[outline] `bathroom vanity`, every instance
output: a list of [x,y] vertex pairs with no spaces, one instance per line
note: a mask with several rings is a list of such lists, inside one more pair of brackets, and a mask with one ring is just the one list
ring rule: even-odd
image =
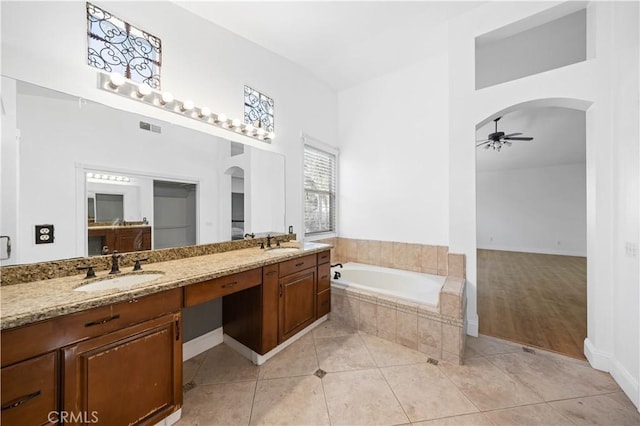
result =
[[3,286],[1,334],[2,424],[82,424],[98,422],[102,424],[155,424],[170,416],[175,417],[182,404],[182,308],[197,305],[216,298],[223,298],[223,327],[225,334],[259,354],[265,354],[327,314],[330,310],[329,279],[329,245],[308,243],[302,249],[273,254],[257,248],[245,249],[150,264],[144,268],[151,272],[161,274],[161,278],[132,288],[81,292],[74,289],[89,282],[107,279],[106,272],[99,273],[97,278],[89,280],[77,276]]

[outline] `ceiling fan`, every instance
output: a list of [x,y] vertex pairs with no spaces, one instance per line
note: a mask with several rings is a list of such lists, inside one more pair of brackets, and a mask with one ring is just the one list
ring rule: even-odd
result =
[[480,147],[484,147],[484,149],[488,149],[492,148],[499,152],[503,146],[512,146],[512,141],[517,140],[529,141],[533,140],[533,137],[520,137],[521,133],[516,133],[506,134],[503,132],[499,132],[497,128],[498,122],[502,117],[498,117],[492,121],[496,122],[495,123],[495,132],[488,135],[486,140],[477,141],[476,148]]

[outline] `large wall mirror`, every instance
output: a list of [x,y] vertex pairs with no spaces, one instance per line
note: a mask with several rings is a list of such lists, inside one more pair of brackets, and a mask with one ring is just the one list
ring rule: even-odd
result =
[[[217,242],[243,238],[244,233],[279,233],[285,231],[285,161],[283,155],[166,122],[113,108],[63,93],[2,77],[2,215],[0,219],[0,234],[11,238],[11,256],[2,260],[3,265],[19,264],[103,254],[117,250],[122,252]],[[38,243],[36,229],[37,225],[53,225],[52,243]]]

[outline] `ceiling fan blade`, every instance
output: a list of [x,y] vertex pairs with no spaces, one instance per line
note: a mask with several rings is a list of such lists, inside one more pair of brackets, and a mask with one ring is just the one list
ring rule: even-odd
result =
[[522,133],[510,133],[512,134],[508,134],[503,137],[504,138],[508,138],[514,136],[522,135]]
[[475,145],[477,146],[475,147],[479,147],[490,143],[491,141],[492,140],[487,140],[485,141],[481,141]]
[[503,139],[508,140],[518,140],[529,141],[533,140],[533,137],[506,137]]

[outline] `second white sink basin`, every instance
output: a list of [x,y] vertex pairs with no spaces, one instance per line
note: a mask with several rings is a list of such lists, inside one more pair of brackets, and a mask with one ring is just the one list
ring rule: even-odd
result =
[[88,292],[115,289],[129,289],[138,285],[146,283],[157,279],[165,275],[161,273],[145,273],[143,274],[135,274],[119,276],[115,276],[111,278],[104,279],[80,286],[74,289],[76,291]]
[[281,247],[279,248],[268,249],[267,248],[266,253],[271,254],[280,254],[296,252],[300,251],[300,249],[299,248],[289,247]]

